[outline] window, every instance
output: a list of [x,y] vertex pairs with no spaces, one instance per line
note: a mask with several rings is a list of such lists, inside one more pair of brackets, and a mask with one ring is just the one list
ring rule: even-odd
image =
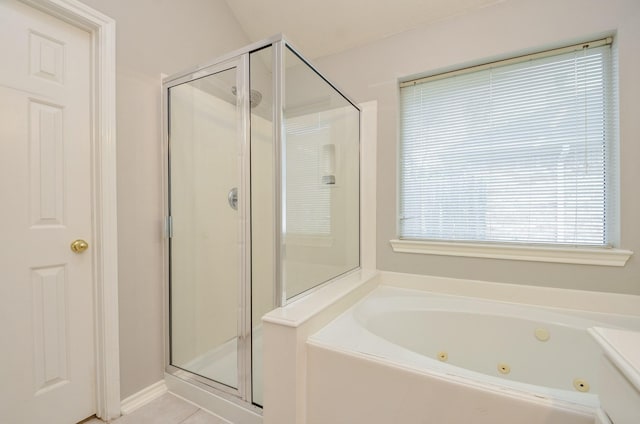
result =
[[611,39],[600,41],[401,83],[400,87],[401,113],[400,198],[399,234],[404,239],[488,242],[610,247],[615,242],[616,224],[616,123],[611,52]]
[[323,148],[331,139],[331,126],[329,121],[326,117],[327,113],[313,113],[292,118],[286,119],[286,193],[287,197],[286,208],[285,231],[290,234],[324,236],[331,235],[331,186],[324,184],[322,180],[323,162]]

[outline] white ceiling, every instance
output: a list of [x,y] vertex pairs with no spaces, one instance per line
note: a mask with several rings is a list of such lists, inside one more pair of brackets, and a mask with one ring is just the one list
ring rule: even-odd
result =
[[300,49],[301,53],[312,59],[342,51],[413,28],[426,23],[463,13],[469,10],[483,7],[505,0],[225,0],[239,22],[241,26],[253,43],[278,33],[283,33],[294,46]]

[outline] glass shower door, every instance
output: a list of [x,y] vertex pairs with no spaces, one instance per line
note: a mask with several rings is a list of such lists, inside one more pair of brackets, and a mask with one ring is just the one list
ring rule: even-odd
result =
[[238,67],[231,65],[218,72],[169,87],[169,210],[171,218],[171,235],[169,247],[170,267],[170,365],[217,382],[232,389],[238,389],[238,349],[241,332],[241,278],[243,243],[240,184],[242,168],[240,111],[236,94]]

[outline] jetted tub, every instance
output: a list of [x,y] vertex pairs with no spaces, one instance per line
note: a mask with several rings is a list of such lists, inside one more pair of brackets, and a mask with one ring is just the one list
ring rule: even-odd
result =
[[627,328],[630,322],[636,326],[638,319],[606,314],[562,310],[430,293],[381,285],[360,302],[309,338],[307,375],[308,399],[308,423],[447,423],[498,423],[593,424],[598,406],[598,366],[603,353],[587,331],[591,326]]

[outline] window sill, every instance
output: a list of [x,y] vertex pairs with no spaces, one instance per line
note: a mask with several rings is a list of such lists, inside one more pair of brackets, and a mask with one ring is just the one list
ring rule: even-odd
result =
[[592,265],[623,267],[633,252],[628,250],[611,248],[581,248],[516,245],[429,241],[407,240],[396,240],[390,241],[394,252],[467,257],[502,259],[513,260]]

